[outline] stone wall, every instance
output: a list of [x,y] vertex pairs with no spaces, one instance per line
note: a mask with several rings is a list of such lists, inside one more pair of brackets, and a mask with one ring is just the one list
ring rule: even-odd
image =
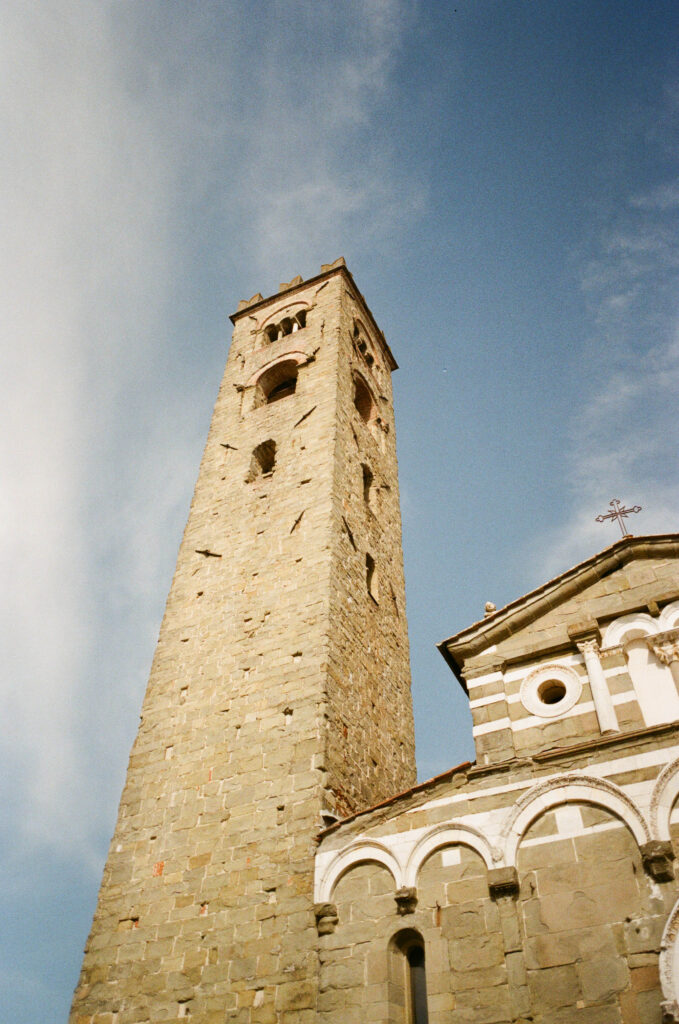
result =
[[[537,750],[580,743],[610,732],[631,732],[650,726],[679,719],[679,654],[674,670],[669,663],[663,664],[648,640],[674,635],[679,625],[679,585],[674,541],[650,538],[648,543],[631,539],[620,546],[639,550],[639,556],[580,585],[576,580],[565,582],[530,620],[531,594],[526,599],[526,608],[506,612],[506,626],[499,637],[491,636],[465,659],[462,673],[469,694],[478,762],[488,764],[528,755]],[[538,699],[538,686],[551,679],[569,691],[564,704],[549,705]],[[636,638],[644,651],[634,649]],[[502,610],[494,618],[503,618]]]
[[337,919],[329,933],[321,935],[321,994],[318,1016],[328,1024],[366,1020],[413,1024],[399,994],[408,970],[405,960],[394,956],[401,934],[419,935],[424,946],[430,1022],[483,1024],[531,1021],[560,1024],[582,1021],[591,1024],[661,1024],[664,995],[658,978],[662,933],[678,895],[673,866],[677,828],[670,810],[679,792],[679,747],[673,727],[585,745],[567,757],[562,753],[497,769],[466,766],[323,833],[317,860],[316,899],[335,908]]
[[[318,959],[312,888],[314,839],[326,813],[366,806],[413,782],[414,770],[402,570],[390,547],[401,541],[390,385],[391,359],[343,264],[308,282],[294,281],[269,301],[257,296],[240,307],[159,638],[71,1018],[74,1024],[142,1024],[186,1017],[201,1024],[265,1024],[315,1021]],[[389,441],[376,449],[366,432],[350,386],[353,344],[346,303],[358,308],[371,328],[382,359],[380,415],[389,426]],[[379,529],[371,526],[358,485],[361,461],[371,461],[379,489]],[[369,539],[377,565],[383,566],[387,598],[376,605],[367,591],[364,552]],[[355,531],[357,572],[346,547],[343,516]],[[392,648],[400,651],[390,688],[379,687],[392,663]],[[359,441],[348,448],[353,428]]]

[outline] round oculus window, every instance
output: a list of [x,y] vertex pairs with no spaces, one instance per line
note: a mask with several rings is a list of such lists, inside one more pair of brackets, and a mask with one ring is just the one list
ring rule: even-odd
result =
[[574,670],[561,665],[548,665],[535,670],[526,677],[521,685],[520,700],[528,712],[539,717],[549,718],[563,715],[573,707],[579,699],[582,691],[582,684],[580,678]]

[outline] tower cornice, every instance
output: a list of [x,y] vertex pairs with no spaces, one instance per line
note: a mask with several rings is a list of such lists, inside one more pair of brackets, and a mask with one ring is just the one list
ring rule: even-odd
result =
[[230,320],[235,325],[245,314],[249,315],[278,299],[291,296],[310,285],[314,285],[339,274],[344,276],[367,318],[375,334],[383,348],[391,371],[398,369],[398,364],[382,331],[377,324],[371,310],[347,266],[344,257],[340,257],[331,264],[323,264],[320,273],[304,280],[299,277],[295,278],[287,285],[281,285],[278,292],[263,298],[260,293],[256,293],[250,300],[241,300],[236,311],[230,315]]

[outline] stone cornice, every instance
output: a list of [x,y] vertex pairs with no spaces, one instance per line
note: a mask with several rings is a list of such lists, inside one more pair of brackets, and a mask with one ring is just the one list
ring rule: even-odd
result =
[[238,310],[229,316],[233,324],[246,315],[252,315],[254,311],[275,301],[293,297],[297,292],[328,279],[338,274],[344,276],[361,308],[369,322],[376,337],[383,348],[391,371],[398,369],[398,365],[382,331],[377,324],[369,307],[364,297],[358,288],[352,275],[345,263],[344,258],[340,258],[331,264],[322,265],[321,273],[303,281],[298,275],[289,285],[284,286],[276,293],[267,297],[262,297],[261,293],[257,293],[249,300],[243,300],[239,303]]

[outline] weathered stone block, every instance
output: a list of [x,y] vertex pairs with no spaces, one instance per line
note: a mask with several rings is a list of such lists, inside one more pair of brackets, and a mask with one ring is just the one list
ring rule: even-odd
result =
[[528,970],[528,982],[534,1005],[542,1008],[543,1013],[565,1007],[574,1007],[580,995],[580,988],[579,981],[575,966],[563,966],[537,971]]
[[501,935],[495,934],[487,934],[479,936],[475,936],[472,942],[468,939],[450,941],[448,945],[450,964],[455,971],[471,971],[495,966],[504,963],[504,949]]
[[279,986],[277,991],[275,1003],[276,1009],[284,1012],[297,1011],[297,1012],[312,1008],[315,1004],[316,994],[316,987],[313,981],[295,981]]
[[616,994],[626,988],[629,983],[629,974],[626,964],[619,958],[600,958],[583,962],[578,965],[577,970],[583,996],[587,1002],[596,1003],[608,1001]]
[[645,915],[625,920],[624,927],[625,945],[630,954],[636,954],[650,952],[655,953],[659,952],[665,921],[665,916],[656,915],[652,916]]
[[450,906],[441,908],[441,931],[444,936],[451,939],[457,939],[485,934],[485,921],[481,911],[483,906],[475,902],[457,906]]

